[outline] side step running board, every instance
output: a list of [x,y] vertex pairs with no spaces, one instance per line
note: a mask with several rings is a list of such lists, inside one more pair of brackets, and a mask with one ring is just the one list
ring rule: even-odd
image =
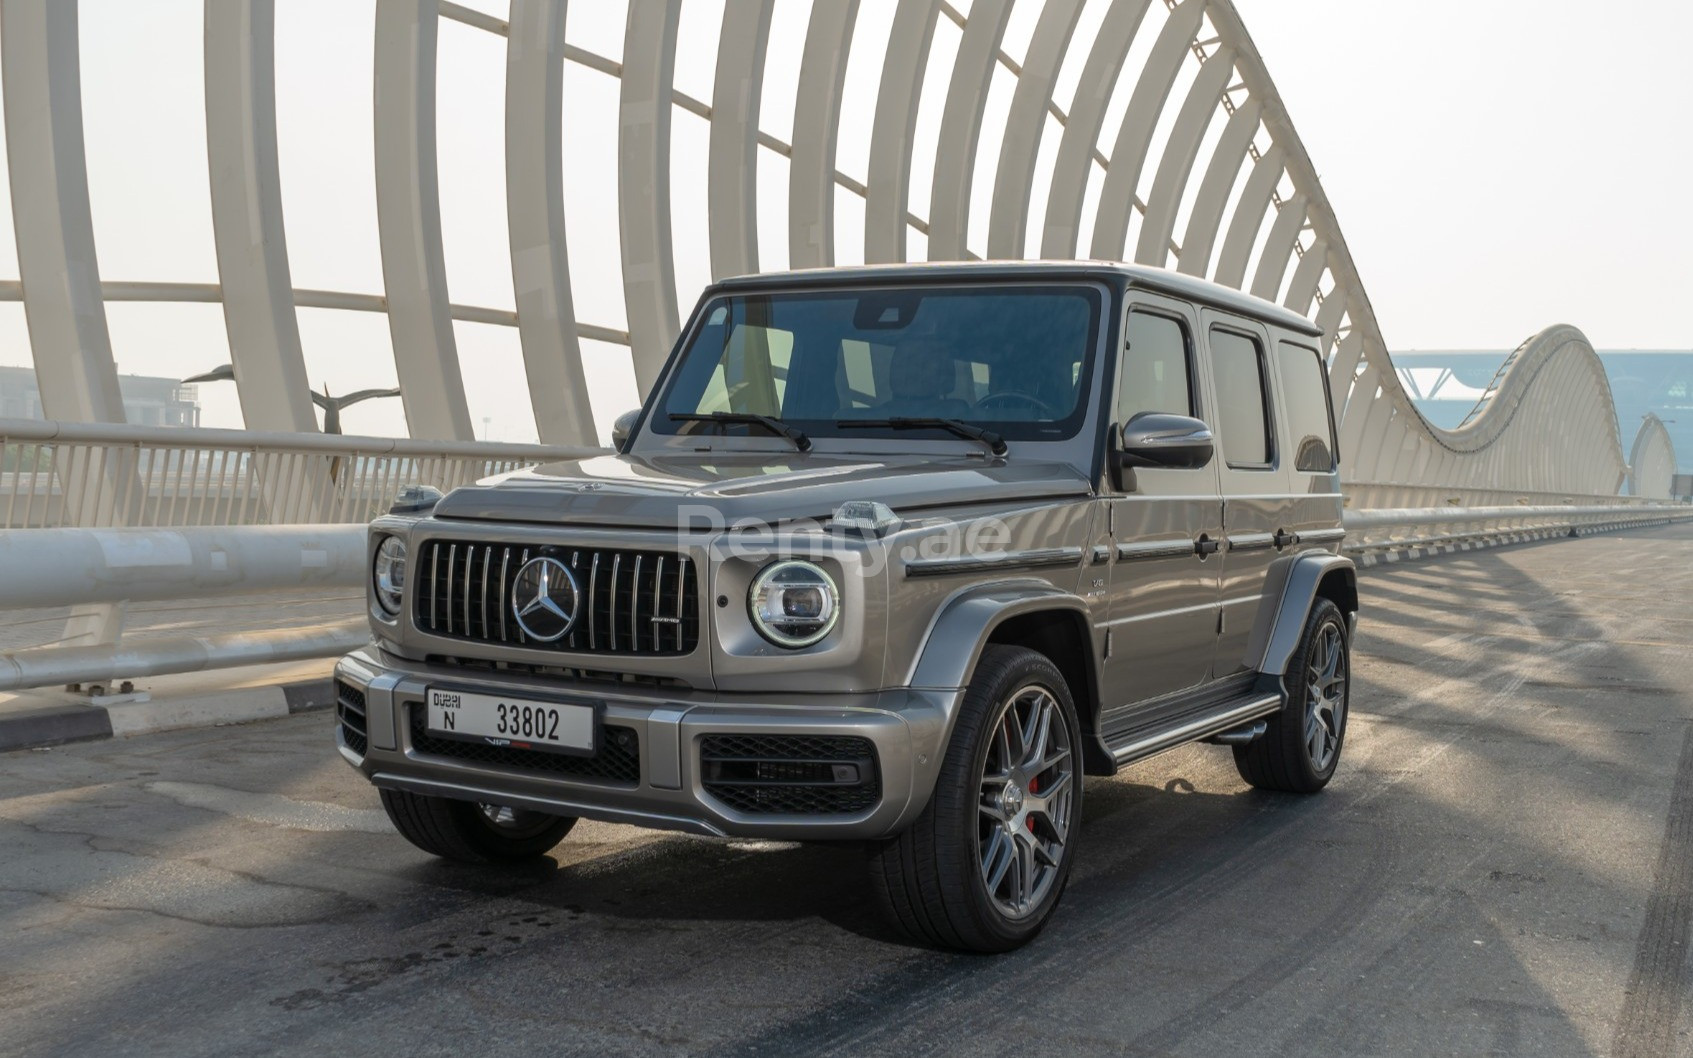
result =
[[1249,724],[1210,736],[1205,741],[1212,744],[1229,746],[1246,745],[1263,736],[1267,730],[1267,720],[1258,720]]
[[1107,746],[1117,766],[1121,766],[1191,742],[1219,736],[1234,736],[1243,725],[1249,728],[1262,726],[1252,723],[1276,712],[1282,705],[1281,694],[1258,696],[1242,701],[1223,710],[1193,719],[1173,727],[1132,737],[1130,741]]

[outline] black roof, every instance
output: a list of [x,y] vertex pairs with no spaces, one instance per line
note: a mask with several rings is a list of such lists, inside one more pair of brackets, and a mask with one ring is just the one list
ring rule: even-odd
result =
[[1036,261],[938,262],[836,267],[753,274],[721,280],[707,288],[705,295],[753,289],[848,285],[866,282],[913,281],[932,282],[953,276],[974,279],[1038,278],[1081,278],[1125,280],[1132,285],[1263,320],[1309,336],[1321,333],[1311,320],[1275,303],[1211,281],[1160,268],[1105,261]]

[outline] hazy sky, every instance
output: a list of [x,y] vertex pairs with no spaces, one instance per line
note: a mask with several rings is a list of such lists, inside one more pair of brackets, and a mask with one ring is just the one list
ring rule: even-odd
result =
[[1693,292],[1693,119],[1689,112],[1687,44],[1693,37],[1693,5],[1682,0],[1421,0],[1236,0],[1333,202],[1390,348],[1508,348],[1552,322],[1574,323],[1600,348],[1691,348],[1693,328],[1685,309]]
[[[1683,46],[1693,35],[1693,5],[1677,2],[1529,2],[1525,0],[1237,0],[1331,196],[1391,348],[1508,348],[1547,324],[1576,323],[1601,347],[1690,347],[1693,334],[1681,309],[1693,272],[1693,209]],[[100,268],[104,278],[216,282],[204,144],[201,0],[82,0],[83,112]],[[372,0],[278,0],[278,122],[287,234],[294,286],[382,293],[371,158]],[[439,165],[448,284],[454,303],[513,308],[503,189],[503,39],[445,20],[440,29]],[[624,328],[616,222],[616,79],[566,63],[566,210],[576,306],[583,321]],[[220,307],[212,305],[110,304],[107,314],[121,371],[182,377],[228,361]],[[496,439],[534,438],[515,328],[455,324],[473,421]],[[386,318],[379,314],[300,309],[309,379],[336,392],[395,382]],[[674,121],[673,196],[678,288],[685,313],[707,278],[703,119],[678,111]],[[848,68],[839,168],[864,178],[878,62],[887,38],[891,0],[864,0]],[[788,140],[808,2],[778,3],[763,99],[763,129]],[[677,72],[677,89],[709,103],[722,0],[687,0]],[[912,211],[927,215],[932,148],[958,28],[941,20],[920,109]],[[785,266],[786,159],[760,151],[761,266]],[[626,349],[585,342],[601,430],[636,398]],[[575,0],[565,30],[571,43],[608,56],[620,55],[624,0]],[[969,242],[981,249],[994,154],[1012,80],[1002,69],[991,92]],[[404,433],[399,401],[364,404],[346,414],[348,432]],[[30,362],[21,305],[0,303],[0,364]],[[201,387],[207,425],[240,425],[233,385]],[[1016,59],[1027,46],[1039,0],[1017,0],[1005,48]],[[0,203],[0,278],[16,278],[9,203]],[[862,219],[862,201],[840,191],[837,216],[848,231]],[[1090,38],[1109,0],[1087,0],[1077,37]],[[1060,104],[1076,90],[1081,50],[1059,79]],[[850,234],[836,248],[843,263],[862,251]],[[1129,64],[1136,65],[1154,33],[1144,26]],[[478,0],[472,6],[503,13],[502,0]]]

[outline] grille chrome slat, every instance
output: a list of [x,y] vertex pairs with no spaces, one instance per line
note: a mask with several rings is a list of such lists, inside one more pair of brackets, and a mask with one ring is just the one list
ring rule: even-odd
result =
[[[699,587],[692,577],[692,561],[677,553],[621,548],[574,549],[508,545],[483,541],[427,540],[420,543],[419,568],[429,570],[428,578],[419,578],[413,610],[414,623],[420,632],[467,641],[520,646],[533,650],[607,655],[676,656],[691,653],[698,645],[702,620]],[[579,595],[577,620],[565,638],[545,644],[533,640],[512,620],[513,590],[522,565],[541,555],[553,556],[577,573]],[[488,608],[492,606],[499,615],[497,625]]]
[[436,586],[439,572],[439,547],[432,547],[430,551],[430,573],[428,587],[430,625],[438,626],[438,619],[435,614],[435,599],[438,594]]
[[609,595],[608,629],[611,652],[617,652],[617,602],[618,584],[622,558],[621,554],[616,554],[613,559],[611,574],[611,589]]
[[488,610],[488,577],[490,570],[493,549],[493,545],[484,546],[481,590],[479,592],[483,638],[492,638],[492,631],[489,623]]
[[641,648],[638,625],[640,582],[640,577],[642,565],[642,556],[637,553],[632,576],[630,614],[630,624],[631,652],[639,652]]
[[446,633],[449,635],[453,634],[452,618],[453,598],[453,585],[457,548],[457,544],[450,544],[448,551],[448,557],[447,574],[445,586],[445,599]]
[[588,600],[589,631],[588,636],[588,649],[591,651],[597,648],[597,628],[596,609],[598,573],[601,555],[596,550],[591,564]]
[[[568,639],[570,649],[577,649],[577,639],[580,620],[572,624]],[[573,573],[580,569],[580,551],[573,551],[571,555],[570,566]]]
[[685,556],[676,560],[676,650],[682,650],[682,622],[687,620],[686,616],[682,616],[682,599],[687,590],[687,582],[694,566]]
[[465,570],[463,588],[462,615],[464,634],[468,636],[473,634],[470,623],[471,601],[471,576],[474,565],[475,545],[466,545]]
[[503,551],[499,581],[497,609],[500,620],[500,642],[508,642],[506,611],[507,613],[506,601],[507,579],[511,550],[508,545]]
[[661,554],[657,561],[653,585],[652,620],[651,624],[653,635],[653,650],[657,652],[663,649],[660,637],[662,625],[657,619],[661,616],[660,602],[665,558]]

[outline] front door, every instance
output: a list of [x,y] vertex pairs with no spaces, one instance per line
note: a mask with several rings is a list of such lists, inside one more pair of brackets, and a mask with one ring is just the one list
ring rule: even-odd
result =
[[1218,468],[1223,499],[1224,546],[1220,554],[1222,614],[1212,672],[1219,679],[1247,671],[1246,650],[1271,565],[1293,541],[1293,505],[1287,467],[1280,448],[1267,334],[1259,323],[1207,309],[1200,314],[1210,360]]
[[[1206,682],[1215,646],[1220,584],[1216,547],[1223,533],[1216,461],[1199,469],[1136,468],[1119,483],[1105,482],[1110,550],[1107,656],[1102,665],[1104,702],[1120,721],[1156,701]],[[1118,427],[1139,412],[1166,412],[1206,418],[1194,353],[1198,322],[1190,305],[1133,290],[1125,327],[1126,347],[1120,359],[1112,420]]]

